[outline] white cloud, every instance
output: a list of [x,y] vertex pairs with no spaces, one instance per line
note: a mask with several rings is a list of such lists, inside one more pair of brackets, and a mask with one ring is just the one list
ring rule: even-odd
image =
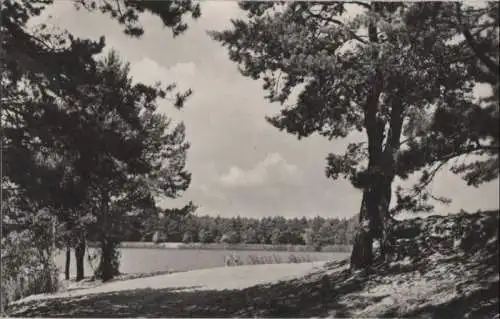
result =
[[221,200],[226,200],[226,195],[217,189],[208,186],[203,184],[204,185],[202,185],[198,187],[199,191],[203,194],[203,196],[209,199],[220,201]]
[[240,18],[244,16],[244,11],[240,10],[237,1],[203,1],[201,7],[202,15],[200,19],[203,24],[207,26],[209,30],[222,30],[231,26],[230,19]]
[[297,181],[297,177],[299,176],[299,169],[294,165],[289,163],[278,153],[271,153],[251,169],[245,170],[237,166],[231,167],[228,172],[224,174],[219,178],[223,186],[237,187],[242,186],[250,187],[255,186],[260,186],[269,183],[291,183]]
[[[239,10],[236,1],[202,1],[202,17],[196,21],[188,21],[189,29],[181,36],[173,39],[171,33],[155,15],[141,15],[141,23],[147,32],[139,39],[133,39],[123,34],[123,27],[106,15],[75,10],[71,1],[56,1],[48,10],[54,17],[52,22],[80,37],[96,39],[105,34],[107,46],[116,49],[124,60],[131,62],[131,73],[135,80],[151,84],[160,79],[164,85],[176,82],[180,91],[191,87],[194,93],[181,111],[173,110],[169,101],[160,102],[159,110],[173,118],[186,122],[187,138],[193,146],[189,149],[187,168],[193,175],[193,183],[181,199],[162,199],[161,207],[178,207],[191,200],[200,207],[199,213],[212,213],[227,216],[241,214],[249,216],[284,215],[288,217],[320,214],[326,216],[351,216],[359,211],[361,192],[353,189],[348,180],[331,181],[326,178],[324,172],[326,153],[343,153],[349,139],[329,141],[317,135],[298,141],[295,136],[277,130],[264,120],[265,115],[276,114],[281,107],[276,104],[269,104],[265,99],[260,82],[241,76],[236,65],[228,59],[227,50],[207,36],[206,30],[221,30],[230,26],[230,18],[242,18],[246,12]],[[437,207],[435,211],[446,211],[455,212],[462,208],[469,210],[498,207],[498,180],[478,188],[465,187],[465,183],[448,171],[436,177],[434,189],[436,195],[451,197],[455,201],[448,207]],[[475,88],[478,94],[490,94],[490,89],[484,86]],[[286,162],[283,158],[293,159],[293,165]],[[353,9],[360,6],[352,5]]]
[[493,89],[493,88],[490,84],[482,83],[476,83],[473,89],[473,94],[475,97],[482,98],[490,96],[494,94]]
[[169,68],[164,67],[157,62],[147,57],[146,57],[141,60],[131,65],[131,69],[130,72],[134,82],[139,82],[151,85],[159,81],[164,85],[168,85],[175,82],[178,85],[179,89],[185,89],[190,87],[197,70],[195,62],[181,62],[174,65]]

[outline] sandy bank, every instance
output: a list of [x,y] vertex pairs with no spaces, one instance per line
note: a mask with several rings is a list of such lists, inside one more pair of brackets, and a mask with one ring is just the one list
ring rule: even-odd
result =
[[302,276],[319,269],[326,263],[324,262],[314,262],[312,263],[280,264],[260,265],[251,265],[235,267],[226,267],[196,270],[143,278],[112,282],[91,288],[74,290],[53,294],[45,294],[33,295],[15,302],[15,304],[18,304],[30,301],[59,298],[76,297],[88,295],[124,291],[138,289],[160,289],[169,288],[189,291],[190,290],[209,290],[242,289],[257,285],[291,279]]

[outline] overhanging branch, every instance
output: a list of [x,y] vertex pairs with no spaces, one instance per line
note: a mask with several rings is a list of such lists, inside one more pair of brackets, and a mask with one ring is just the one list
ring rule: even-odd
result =
[[345,31],[347,31],[352,38],[364,44],[368,44],[368,42],[358,35],[353,31],[346,27],[344,23],[337,19],[335,19],[331,17],[326,17],[322,15],[320,14],[322,13],[313,13],[308,7],[307,12],[307,13],[312,17],[341,26]]
[[487,56],[484,51],[479,48],[477,43],[474,39],[469,29],[465,25],[462,20],[462,16],[461,3],[456,3],[456,11],[459,25],[467,43],[471,48],[476,55],[496,78],[498,82],[499,72],[498,64]]

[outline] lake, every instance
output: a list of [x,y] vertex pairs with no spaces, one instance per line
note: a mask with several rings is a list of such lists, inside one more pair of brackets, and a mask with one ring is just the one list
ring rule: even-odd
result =
[[[224,257],[231,254],[238,256],[244,262],[252,256],[265,257],[271,258],[276,255],[281,261],[287,261],[290,255],[293,255],[300,258],[307,258],[308,261],[316,261],[339,260],[349,257],[349,253],[313,252],[262,251],[222,250],[173,249],[130,248],[129,248],[120,248],[121,255],[120,272],[125,273],[146,273],[171,270],[174,271],[183,271],[208,268],[220,267],[224,266]],[[92,265],[88,262],[87,255],[85,258],[85,276],[93,275],[93,267],[97,266],[98,260],[95,260]],[[56,264],[63,273],[65,262],[65,253],[61,251],[56,257]],[[72,251],[71,260],[71,277],[76,275],[74,254]],[[90,253],[94,253],[93,249],[89,248]]]

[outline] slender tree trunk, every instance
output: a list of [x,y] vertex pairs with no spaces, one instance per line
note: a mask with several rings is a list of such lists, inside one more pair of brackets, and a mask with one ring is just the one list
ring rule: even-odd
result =
[[75,249],[76,271],[77,269],[76,280],[76,281],[80,281],[80,280],[84,279],[84,265],[85,251],[86,245],[85,238],[82,237],[78,243]]
[[114,274],[115,275],[112,263],[114,248],[113,244],[112,244],[108,228],[109,226],[109,215],[109,195],[106,190],[102,190],[102,195],[101,201],[102,217],[103,217],[102,222],[103,230],[101,236],[101,257],[99,267],[100,276],[103,281],[107,281],[113,278]]
[[66,254],[65,271],[65,279],[68,280],[70,279],[70,270],[71,252],[71,248],[72,247],[68,246],[66,248]]

